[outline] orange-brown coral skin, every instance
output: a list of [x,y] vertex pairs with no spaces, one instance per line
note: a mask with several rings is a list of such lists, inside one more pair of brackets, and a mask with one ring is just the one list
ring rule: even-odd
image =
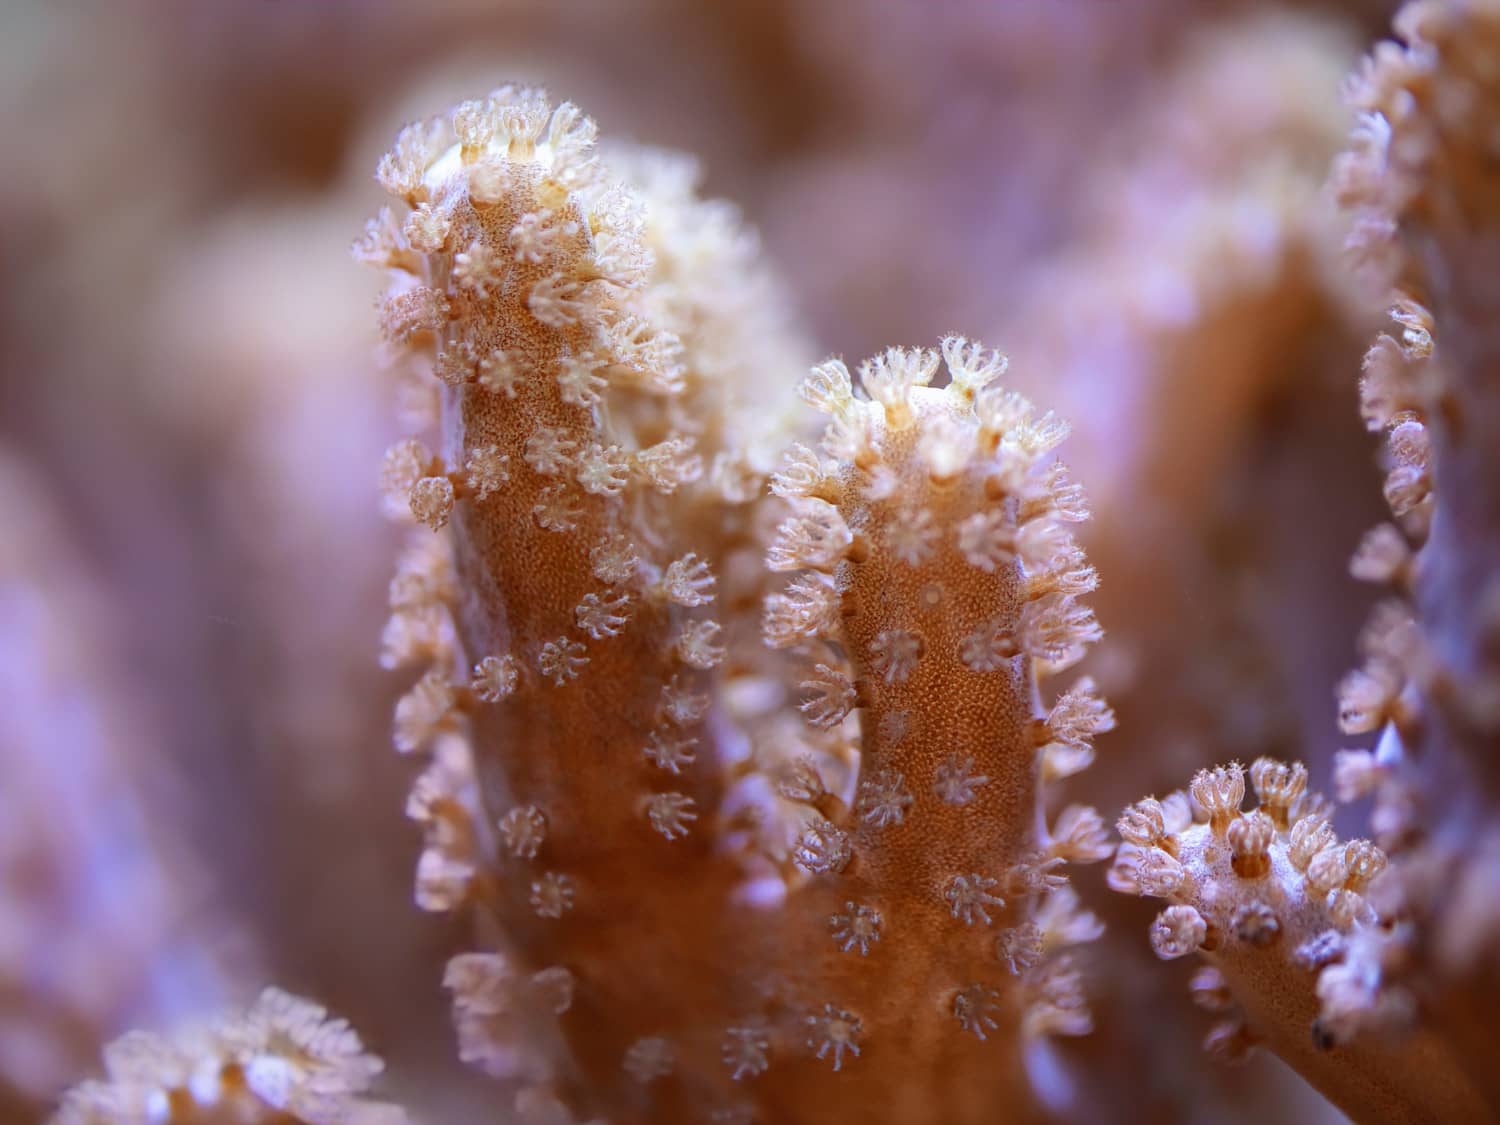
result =
[[[938,352],[892,350],[862,368],[865,400],[837,361],[816,369],[803,395],[833,417],[821,456],[797,445],[766,496],[761,433],[777,416],[722,381],[775,376],[725,367],[707,323],[754,314],[746,294],[717,308],[711,286],[683,294],[665,280],[694,255],[652,262],[642,236],[672,218],[643,212],[591,154],[592,126],[569,105],[553,110],[533,91],[507,89],[403,134],[380,177],[413,210],[374,223],[358,253],[396,272],[383,319],[392,342],[428,353],[441,380],[442,451],[399,445],[387,459],[387,494],[441,536],[436,549],[414,546],[396,579],[387,661],[431,667],[397,709],[397,746],[435,752],[412,807],[430,834],[418,894],[427,906],[473,906],[499,923],[499,949],[455,960],[449,971],[464,1057],[517,1084],[523,1118],[570,1112],[628,1121],[970,1121],[1030,1113],[1022,1046],[1038,1034],[1086,1032],[1089,1018],[1066,946],[1098,935],[1095,921],[1078,911],[1059,868],[1106,854],[1093,810],[1068,808],[1049,826],[1039,812],[1038,785],[1086,765],[1090,738],[1113,719],[1085,682],[1042,711],[1035,676],[1073,664],[1099,631],[1077,600],[1095,581],[1063,525],[1086,516],[1080,492],[1048,457],[1067,427],[994,385],[1005,360],[955,337]],[[768,513],[785,517],[765,552],[771,573],[801,572],[765,602],[765,642],[755,629],[768,576],[744,573],[743,552]],[[695,200],[647,191],[664,208],[697,208]],[[926,387],[945,358],[952,386]]]

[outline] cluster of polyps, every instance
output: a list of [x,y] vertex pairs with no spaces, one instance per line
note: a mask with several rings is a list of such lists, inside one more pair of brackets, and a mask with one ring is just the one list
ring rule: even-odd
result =
[[198,1030],[170,1037],[132,1031],[103,1049],[107,1079],[82,1083],[66,1095],[52,1125],[118,1125],[125,1122],[150,1122],[162,1125],[210,1121],[233,1121],[251,1125],[285,1122],[300,1125],[404,1125],[409,1119],[398,1106],[362,1098],[384,1065],[368,1051],[346,1021],[331,1017],[322,1006],[275,989],[267,989],[248,1010]]
[[1351,951],[1381,938],[1385,926],[1366,894],[1386,867],[1386,855],[1369,840],[1340,841],[1331,826],[1329,802],[1308,790],[1305,766],[1261,758],[1247,771],[1260,806],[1245,812],[1246,772],[1238,763],[1199,772],[1188,790],[1159,801],[1150,797],[1126,809],[1116,826],[1124,839],[1109,876],[1115,890],[1167,900],[1149,933],[1153,948],[1164,960],[1200,953],[1210,964],[1193,979],[1194,998],[1222,1018],[1205,1043],[1213,1053],[1233,1059],[1261,1042],[1286,1060],[1336,1103],[1361,1120],[1478,1120],[1472,1094],[1443,1053],[1422,1036],[1398,1044],[1350,1038],[1340,1010],[1368,1002],[1366,983],[1350,975]]
[[1416,0],[1395,17],[1398,42],[1380,43],[1348,88],[1359,117],[1349,151],[1336,166],[1334,187],[1353,218],[1351,248],[1392,309],[1397,331],[1379,338],[1366,358],[1361,403],[1369,427],[1386,435],[1386,494],[1395,522],[1369,534],[1353,562],[1356,576],[1391,586],[1395,596],[1379,608],[1366,634],[1364,666],[1345,680],[1340,720],[1348,732],[1380,732],[1377,749],[1340,755],[1340,796],[1375,796],[1372,828],[1393,859],[1381,896],[1404,926],[1388,940],[1362,942],[1333,997],[1349,1026],[1373,1034],[1415,1022],[1443,1037],[1486,1098],[1490,1114],[1500,1113],[1490,1020],[1500,996],[1500,915],[1493,906],[1500,867],[1500,580],[1500,379],[1500,288],[1495,287],[1495,247],[1500,244],[1500,172],[1495,139],[1500,123],[1500,4],[1492,0]]
[[[745,323],[766,292],[746,285],[746,240],[656,167],[643,205],[594,158],[588,120],[529,91],[508,89],[403,133],[379,176],[410,210],[375,221],[358,253],[395,273],[382,318],[392,345],[425,357],[439,385],[440,452],[412,440],[393,449],[384,473],[390,507],[423,523],[393,582],[385,662],[428,669],[396,709],[397,748],[432,755],[409,810],[428,830],[417,895],[428,908],[478,907],[499,921],[500,947],[463,956],[449,970],[464,1058],[518,1085],[522,1113],[599,1112],[617,1120],[813,1120],[835,1103],[862,1120],[986,1120],[996,1100],[1026,1097],[1017,1044],[1036,1034],[1085,1032],[1090,1022],[1067,946],[1098,935],[1098,921],[1078,909],[1061,868],[1108,854],[1098,814],[1072,806],[1046,825],[1038,787],[1088,765],[1092,736],[1114,721],[1086,680],[1040,709],[1036,675],[1070,667],[1099,633],[1079,599],[1096,581],[1066,527],[1087,516],[1081,491],[1049,456],[1067,427],[996,385],[1004,358],[955,337],[936,350],[890,351],[863,368],[864,400],[837,361],[816,368],[803,396],[833,416],[821,455],[797,445],[769,482],[766,395],[778,368],[729,351],[758,345]],[[952,385],[927,387],[945,358]]]
[[[891,349],[860,367],[861,398],[845,365],[835,360],[816,367],[801,394],[830,419],[819,452],[796,445],[771,487],[794,505],[767,552],[770,568],[795,575],[768,600],[763,627],[768,644],[798,652],[805,662],[801,708],[811,727],[836,729],[859,714],[859,779],[851,809],[807,825],[793,858],[814,880],[813,898],[831,889],[829,927],[836,949],[863,962],[849,981],[884,998],[878,1010],[863,1013],[862,1032],[873,1050],[882,1037],[906,1036],[936,1057],[966,1058],[949,1040],[954,1030],[990,1048],[1042,1032],[1081,1033],[1090,1025],[1066,947],[1098,935],[1098,922],[1077,909],[1063,867],[1104,858],[1110,850],[1094,810],[1069,806],[1050,827],[1039,816],[1039,787],[1088,765],[1093,734],[1111,728],[1114,717],[1083,679],[1045,711],[1037,705],[1037,676],[1070,667],[1100,632],[1079,598],[1096,583],[1067,526],[1088,516],[1081,491],[1049,453],[1067,435],[1066,425],[998,385],[1005,358],[955,336],[934,349]],[[950,382],[941,389],[928,386],[945,362]]]

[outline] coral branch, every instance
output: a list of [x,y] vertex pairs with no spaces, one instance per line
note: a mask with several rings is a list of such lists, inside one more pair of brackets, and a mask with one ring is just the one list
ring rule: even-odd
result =
[[[791,437],[780,402],[791,347],[750,241],[723,210],[697,201],[664,157],[591,154],[592,124],[532,91],[507,89],[403,135],[381,178],[412,209],[384,263],[395,275],[385,320],[393,342],[428,354],[441,387],[442,452],[406,442],[391,454],[384,477],[393,512],[413,514],[444,545],[412,548],[394,587],[387,662],[432,666],[397,708],[397,748],[433,754],[410,808],[429,833],[418,897],[428,907],[474,907],[499,923],[502,948],[457,959],[449,970],[465,1058],[518,1086],[522,1114],[599,1113],[618,1121],[819,1120],[836,1111],[868,1121],[986,1121],[999,1101],[1027,1112],[1023,1048],[1041,1034],[1082,1034],[1090,1023],[1068,947],[1100,932],[1069,891],[1063,866],[1104,858],[1098,814],[1072,806],[1048,828],[1040,783],[1080,769],[1113,716],[1084,680],[1043,710],[1036,680],[1074,664],[1100,631],[1078,599],[1095,581],[1066,528],[1087,515],[1080,490],[1049,457],[1068,427],[996,385],[1004,357],[954,337],[939,351],[892,349],[862,367],[863,399],[838,360],[815,367],[801,394],[831,417],[820,454],[796,443],[775,477],[768,453]],[[946,360],[948,387],[928,387]],[[641,195],[609,179],[622,170]]]
[[1248,771],[1260,805],[1248,814],[1241,810],[1247,774],[1238,763],[1198,773],[1188,794],[1176,793],[1163,801],[1148,798],[1126,809],[1117,826],[1123,840],[1109,877],[1113,888],[1170,902],[1151,927],[1150,942],[1159,957],[1170,960],[1198,952],[1210,966],[1193,979],[1195,999],[1223,1017],[1205,1041],[1209,1051],[1229,1059],[1263,1043],[1358,1122],[1479,1121],[1483,1104],[1443,1043],[1428,1032],[1417,1032],[1398,1043],[1369,1037],[1352,1040],[1339,1025],[1338,1010],[1364,1003],[1360,982],[1350,968],[1353,947],[1378,938],[1377,917],[1365,895],[1387,864],[1385,854],[1368,840],[1339,841],[1329,823],[1329,802],[1306,789],[1307,769],[1262,757]]

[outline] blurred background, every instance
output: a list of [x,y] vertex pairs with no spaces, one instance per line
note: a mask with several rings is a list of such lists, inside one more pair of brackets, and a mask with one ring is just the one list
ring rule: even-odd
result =
[[[1071,793],[1113,817],[1127,801],[1182,785],[1198,766],[1270,752],[1305,759],[1321,785],[1338,742],[1331,702],[1368,604],[1345,561],[1382,509],[1375,446],[1358,421],[1354,381],[1375,313],[1352,293],[1321,183],[1349,125],[1338,87],[1394,6],[1373,0],[1275,5],[1172,0],[8,0],[0,14],[0,130],[10,152],[0,182],[0,903],[0,1121],[38,1122],[64,1087],[95,1071],[100,1045],[131,1027],[158,1028],[247,999],[266,981],[318,998],[357,1026],[389,1065],[385,1092],[431,1125],[504,1121],[501,1104],[455,1060],[439,967],[463,937],[410,904],[419,833],[401,814],[414,766],[389,749],[388,714],[401,681],[376,665],[395,532],[382,522],[375,485],[383,449],[402,432],[386,389],[372,379],[377,278],[350,261],[347,246],[380,201],[371,171],[400,124],[512,79],[539,82],[596,117],[605,136],[685,150],[701,158],[707,194],[732,199],[760,229],[818,354],[864,355],[958,331],[1009,351],[1016,384],[1075,423],[1067,455],[1097,511],[1086,542],[1104,580],[1095,602],[1109,637],[1089,662],[1122,720]],[[1095,1121],[1340,1120],[1271,1060],[1231,1068],[1197,1058],[1210,1019],[1186,1004],[1187,965],[1156,963],[1145,940],[1151,907],[1106,893],[1095,870],[1079,889],[1111,929],[1092,955],[1100,1031],[1067,1050],[1098,1096]]]

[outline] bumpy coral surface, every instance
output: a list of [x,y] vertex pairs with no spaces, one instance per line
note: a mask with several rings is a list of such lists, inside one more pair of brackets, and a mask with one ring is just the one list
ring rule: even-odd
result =
[[[1022,1045],[1036,1035],[1087,1031],[1088,1012],[1066,948],[1099,932],[1069,892],[1063,866],[1106,856],[1098,815],[1077,806],[1042,820],[1038,787],[1082,768],[1113,716],[1084,680],[1041,709],[1036,678],[1074,664],[1099,630],[1077,598],[1095,583],[1066,526],[1087,516],[1081,491],[1049,456],[1067,427],[998,385],[1004,357],[954,337],[939,351],[893,349],[861,367],[862,398],[842,362],[816,367],[801,395],[830,418],[819,452],[795,443],[772,474],[792,372],[745,236],[722,209],[661,188],[661,156],[598,162],[588,119],[529,90],[507,88],[403,133],[379,177],[409,210],[381,214],[357,252],[396,275],[381,317],[390,340],[428,355],[441,389],[441,453],[411,441],[391,451],[385,476],[392,505],[425,524],[395,581],[386,660],[430,668],[397,709],[397,748],[434,754],[411,808],[430,831],[417,896],[428,907],[475,906],[502,936],[497,947],[457,959],[448,972],[465,1057],[517,1085],[517,1109],[539,1120],[564,1110],[618,1120],[813,1121],[836,1111],[868,1120],[986,1120],[1001,1099],[1026,1112]],[[722,352],[727,332],[750,347],[731,363]],[[640,196],[611,179],[615,166],[642,185]]]
[[1440,1043],[1426,1033],[1395,1043],[1341,1036],[1337,1016],[1319,1003],[1347,972],[1350,950],[1381,922],[1365,896],[1388,862],[1383,852],[1368,840],[1340,841],[1330,825],[1330,803],[1307,789],[1306,767],[1262,757],[1247,771],[1260,806],[1245,813],[1246,772],[1238,763],[1199,772],[1186,795],[1178,791],[1162,802],[1150,797],[1127,808],[1116,826],[1124,840],[1110,874],[1116,890],[1169,901],[1150,929],[1151,947],[1165,960],[1200,952],[1209,965],[1192,980],[1195,1000],[1223,1017],[1205,1041],[1211,1052],[1230,1059],[1263,1042],[1357,1120],[1428,1122],[1481,1120],[1483,1109],[1472,1087]]

